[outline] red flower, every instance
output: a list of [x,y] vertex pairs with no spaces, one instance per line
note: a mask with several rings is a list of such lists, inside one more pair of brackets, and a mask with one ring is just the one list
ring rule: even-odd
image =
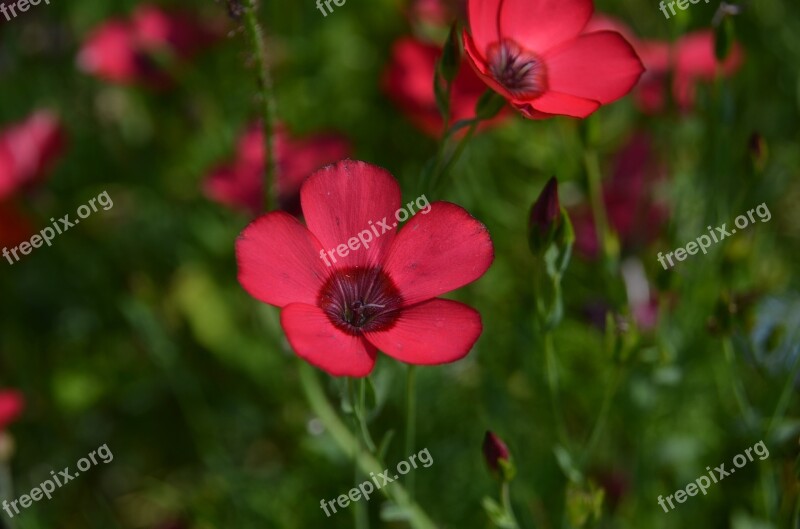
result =
[[[346,138],[333,134],[318,135],[305,139],[295,139],[290,137],[283,127],[278,127],[275,132],[275,147],[277,163],[277,187],[279,208],[292,214],[300,214],[300,187],[308,176],[321,167],[347,157],[351,150]],[[257,124],[253,124],[239,139],[236,158],[233,163],[219,166],[205,179],[204,188],[208,197],[223,204],[247,211],[253,215],[257,215],[263,211],[264,198],[263,183],[265,163],[265,152],[263,128]]]
[[[317,171],[304,183],[300,194],[307,227],[285,212],[270,212],[251,223],[239,237],[236,247],[240,284],[256,299],[282,308],[281,324],[296,355],[333,375],[365,377],[372,371],[378,349],[403,363],[431,365],[452,362],[465,357],[483,330],[478,312],[462,303],[435,297],[465,285],[481,277],[493,260],[493,247],[486,228],[455,203],[437,202],[410,219],[404,229],[396,232],[392,220],[401,204],[400,186],[386,170],[363,162],[346,160]],[[322,261],[330,256],[331,266]]]
[[473,66],[486,83],[505,98],[527,118],[539,119],[560,115],[585,118],[601,106],[619,99],[633,88],[644,69],[632,46],[618,33],[611,31],[583,32],[593,12],[592,0],[468,0],[468,15],[471,32],[463,34],[466,52]]
[[453,22],[456,18],[460,18],[465,10],[466,0],[412,0],[409,12],[409,18],[415,23],[429,24],[433,26],[447,26]]
[[14,390],[4,390],[0,392],[0,433],[9,425],[16,420],[24,408],[24,400],[22,394]]
[[[604,184],[603,195],[610,223],[625,246],[630,247],[650,242],[657,237],[668,214],[666,207],[654,200],[654,186],[663,175],[663,168],[654,159],[653,149],[650,138],[643,134],[636,134],[618,154],[612,178]],[[599,248],[594,221],[589,207],[576,209],[571,216],[576,235],[575,246],[578,252],[586,257],[593,258],[597,255]]]
[[139,83],[154,87],[162,87],[169,83],[169,75],[159,67],[153,58],[154,54],[166,55],[186,60],[219,36],[219,29],[185,14],[164,12],[158,7],[150,5],[140,5],[134,12],[129,20],[119,19],[110,19],[91,32],[78,55],[77,64],[84,71],[111,82],[123,84],[134,84]]
[[[441,47],[423,42],[410,37],[402,37],[393,44],[391,62],[384,74],[383,81],[384,90],[395,103],[405,112],[413,123],[423,131],[432,136],[439,136],[443,129],[443,122],[437,106],[433,87],[436,64],[442,52]],[[450,125],[460,120],[474,118],[476,103],[487,88],[466,62],[462,61],[459,71],[452,84],[451,97],[451,116]],[[506,116],[501,115],[490,122],[495,124]]]
[[0,201],[22,188],[30,186],[40,180],[63,150],[66,136],[58,118],[48,111],[42,110],[36,112],[23,121],[13,125],[0,133]]
[[672,86],[672,94],[679,108],[685,111],[691,109],[694,103],[695,89],[698,82],[714,80],[718,75],[729,76],[736,72],[743,62],[743,52],[738,43],[734,43],[730,54],[722,64],[717,61],[715,54],[713,33],[709,30],[702,30],[685,35],[675,43],[652,40],[640,40],[633,34],[632,30],[618,20],[603,14],[597,14],[592,18],[585,31],[615,30],[622,34],[634,46],[646,69],[635,91],[636,102],[645,113],[656,113],[665,109],[667,100],[667,82],[671,72],[673,77]]

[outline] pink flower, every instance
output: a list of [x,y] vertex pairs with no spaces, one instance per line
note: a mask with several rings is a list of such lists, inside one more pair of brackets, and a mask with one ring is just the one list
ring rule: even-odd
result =
[[481,278],[493,260],[493,247],[486,228],[455,203],[437,202],[411,218],[402,230],[396,230],[395,213],[402,206],[400,188],[388,171],[363,162],[345,160],[315,172],[303,185],[300,198],[307,227],[285,212],[272,212],[258,218],[243,231],[236,244],[240,284],[256,299],[281,308],[281,323],[295,354],[332,375],[362,377],[372,372],[378,349],[404,363],[429,365],[453,362],[466,356],[483,329],[478,312],[461,303],[436,297]]
[[[383,89],[389,96],[407,115],[414,124],[427,134],[437,137],[443,132],[443,121],[437,106],[433,87],[436,64],[442,52],[441,47],[423,42],[410,37],[402,37],[393,44],[391,62],[383,76]],[[451,116],[450,125],[460,120],[474,118],[476,103],[486,90],[485,86],[465,60],[461,65],[452,85],[451,98]],[[507,116],[502,114],[489,123],[495,123]]]
[[644,69],[631,44],[619,33],[612,31],[583,32],[593,12],[592,0],[468,0],[468,14],[470,31],[463,34],[466,53],[473,66],[486,84],[504,97],[527,118],[541,119],[559,115],[585,118],[604,104],[611,103],[628,93],[637,82]]
[[[292,214],[300,214],[300,187],[309,175],[323,166],[347,157],[351,150],[347,140],[336,134],[324,134],[302,139],[291,138],[283,126],[275,130],[275,146],[277,165],[277,187],[279,208]],[[239,139],[235,161],[215,168],[206,179],[204,185],[206,195],[213,200],[232,207],[242,209],[254,215],[263,212],[264,196],[263,183],[265,163],[265,151],[263,127],[253,123]]]
[[170,76],[160,68],[154,58],[155,53],[185,60],[190,58],[198,51],[218,38],[220,30],[206,22],[202,22],[189,15],[180,13],[168,13],[153,5],[143,4],[136,8],[129,20],[117,18],[108,20],[91,32],[79,53],[77,60],[80,69],[107,81],[123,84],[142,84],[153,87],[163,87],[170,83]]
[[2,390],[0,393],[0,433],[19,417],[24,408],[24,398],[20,392],[13,390]]
[[40,180],[62,152],[66,141],[66,135],[57,117],[49,111],[41,110],[36,112],[23,121],[11,126],[0,133],[0,201],[22,189],[30,186]]

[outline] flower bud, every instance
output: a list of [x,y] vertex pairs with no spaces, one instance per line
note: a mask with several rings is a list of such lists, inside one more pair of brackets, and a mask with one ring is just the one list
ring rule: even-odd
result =
[[509,477],[510,461],[511,455],[505,443],[496,435],[492,431],[487,431],[484,438],[483,445],[483,454],[487,465],[492,473],[499,475],[508,482]]
[[558,195],[558,183],[556,178],[552,177],[548,182],[532,207],[529,218],[529,242],[531,249],[534,253],[538,253],[546,249],[548,245],[552,242],[556,231],[561,223],[561,208]]

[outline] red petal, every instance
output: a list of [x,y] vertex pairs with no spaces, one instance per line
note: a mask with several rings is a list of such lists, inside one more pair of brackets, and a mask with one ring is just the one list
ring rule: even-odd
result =
[[433,365],[454,362],[466,356],[480,335],[482,328],[480,314],[471,307],[455,301],[440,299],[434,299],[404,310],[392,328],[381,332],[369,333],[365,336],[374,345],[386,354],[396,359],[410,364]]
[[236,251],[239,270],[238,279],[247,292],[260,301],[280,307],[296,302],[315,304],[317,297],[328,271],[320,257],[321,246],[311,233],[295,218],[285,212],[272,212],[260,217],[247,226],[236,241]]
[[[358,161],[344,160],[315,172],[304,184],[301,191],[301,203],[307,226],[327,251],[342,248],[342,253],[333,252],[334,267],[377,265],[382,262],[384,254],[394,237],[395,214],[401,202],[399,185],[389,172],[379,167]],[[366,239],[371,236],[368,248],[360,246],[359,233]],[[356,250],[347,249],[348,242],[355,238],[359,245]],[[385,232],[379,222],[384,222],[391,228]]]
[[334,327],[320,308],[300,303],[295,303],[285,307],[281,313],[281,323],[290,344],[298,356],[334,376],[365,377],[371,372],[375,362],[376,348],[361,337],[348,334]]
[[593,12],[593,0],[505,0],[502,4],[500,12],[500,32],[502,37],[512,39],[528,50],[541,54],[560,44],[570,40],[579,35],[590,19]]
[[548,53],[545,57],[548,75],[548,88],[553,91],[598,101],[605,105],[627,94],[634,86],[645,69],[632,46],[618,33],[607,31],[601,31],[582,35],[571,42]]
[[499,12],[504,0],[468,0],[468,18],[471,35],[476,45],[477,50],[483,55],[490,44],[499,41]]
[[421,212],[414,216],[400,232],[390,250],[384,268],[395,283],[404,299],[404,305],[412,305],[458,288],[480,278],[491,265],[494,257],[492,243],[486,227],[457,205],[445,202],[435,202],[427,213]]
[[24,399],[21,393],[13,390],[6,390],[1,392],[0,393],[0,432],[1,432],[20,415],[24,407]]
[[512,103],[516,107],[527,117],[535,119],[540,119],[546,116],[537,115],[536,111],[544,113],[548,115],[562,115],[580,118],[585,118],[595,111],[600,107],[600,103],[597,101],[562,93],[554,92],[547,92],[529,103]]
[[470,35],[464,32],[463,36],[463,40],[466,56],[479,78],[493,90],[508,100],[514,99],[512,94],[504,87],[495,81],[489,70],[485,60]]

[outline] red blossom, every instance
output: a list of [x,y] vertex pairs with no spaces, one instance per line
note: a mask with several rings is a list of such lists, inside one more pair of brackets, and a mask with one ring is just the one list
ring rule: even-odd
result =
[[504,97],[527,118],[542,119],[558,115],[585,118],[604,104],[610,103],[627,94],[637,82],[644,69],[631,44],[619,33],[607,30],[585,33],[584,29],[593,13],[593,0],[468,0],[468,13],[470,31],[463,34],[466,53],[476,71],[489,86]]
[[153,87],[163,87],[170,83],[170,76],[158,64],[153,55],[167,55],[187,60],[204,47],[216,40],[220,34],[219,28],[185,13],[169,13],[153,5],[144,4],[137,7],[129,19],[114,18],[106,21],[92,31],[82,46],[77,59],[78,66],[84,71],[107,81],[123,84],[142,84]]
[[429,365],[453,362],[466,356],[482,331],[480,313],[460,302],[436,298],[480,278],[493,261],[493,247],[486,228],[456,204],[435,201],[427,211],[413,215],[402,230],[396,230],[395,213],[402,204],[399,184],[387,171],[364,162],[345,160],[317,171],[302,185],[301,200],[306,226],[285,212],[271,212],[258,218],[243,231],[236,243],[240,285],[256,299],[281,308],[281,324],[293,349],[301,358],[333,375],[363,377],[372,372],[378,349],[404,363]]
[[64,149],[66,138],[65,132],[57,116],[47,110],[39,110],[24,120],[9,127],[0,133],[0,201],[23,189],[40,181]]
[[24,398],[20,392],[13,390],[2,390],[0,393],[0,432],[7,428],[10,424],[16,420],[22,412],[24,408]]
[[[307,177],[323,166],[348,157],[351,151],[348,141],[338,134],[322,134],[300,139],[290,137],[284,127],[278,126],[275,132],[275,146],[277,165],[277,187],[279,208],[297,216],[300,212],[300,187]],[[245,210],[255,216],[264,211],[263,179],[266,160],[263,129],[259,124],[252,124],[239,139],[235,161],[215,168],[204,181],[204,189],[207,196],[213,200],[232,207]]]
[[635,91],[635,97],[638,105],[643,111],[651,114],[663,111],[667,102],[668,78],[672,75],[672,95],[679,109],[686,111],[692,109],[694,102],[697,82],[714,80],[718,75],[729,76],[735,73],[742,64],[744,55],[740,45],[735,42],[728,57],[721,63],[715,58],[714,37],[712,30],[702,30],[690,33],[680,38],[674,43],[664,41],[639,39],[630,28],[615,18],[602,14],[596,14],[587,26],[586,31],[614,30],[622,34],[634,46],[646,69]]
[[[443,132],[443,121],[437,106],[433,87],[436,64],[442,52],[441,47],[420,41],[410,37],[402,37],[393,44],[391,61],[383,77],[383,89],[389,96],[407,115],[414,124],[427,134],[437,137]],[[466,61],[462,61],[452,85],[451,98],[451,116],[450,125],[460,120],[474,118],[476,102],[486,90],[486,86],[478,77]],[[502,114],[489,122],[495,124],[506,117]]]

